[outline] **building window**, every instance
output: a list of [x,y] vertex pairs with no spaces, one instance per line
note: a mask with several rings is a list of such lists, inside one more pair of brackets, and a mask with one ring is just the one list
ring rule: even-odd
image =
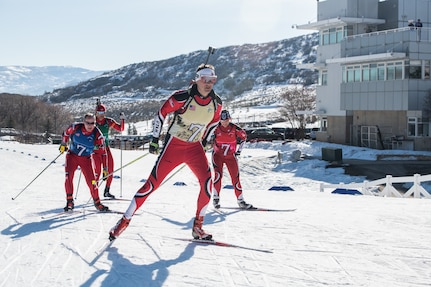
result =
[[343,30],[345,30],[341,27],[337,28],[336,29],[336,37],[337,43],[339,43],[343,40],[345,36],[342,34],[344,34]]
[[320,45],[325,46],[323,45],[328,45],[329,43],[329,32],[328,30],[324,30],[321,35],[321,41]]
[[328,123],[326,116],[325,118],[322,118],[321,121],[321,131],[327,131]]
[[320,45],[326,45],[339,43],[346,37],[347,33],[347,29],[344,27],[338,27],[336,28],[332,28],[324,30],[321,31],[320,38]]
[[395,78],[395,70],[394,63],[388,63],[386,67],[387,80],[394,80]]
[[422,69],[423,71],[423,79],[430,79],[431,60],[423,61],[423,68],[422,65],[422,61],[418,60],[413,61],[408,61],[386,62],[357,65],[348,65],[342,67],[342,82],[376,81],[408,79],[422,79]]
[[341,74],[342,72],[342,76],[343,80],[342,78],[343,83],[346,83],[347,81],[347,67],[345,66],[342,67],[342,71]]
[[331,28],[330,30],[329,28],[329,42],[330,44],[334,44],[337,43],[337,37],[336,30],[335,28]]
[[403,76],[403,62],[401,61],[397,62],[395,62],[395,79],[401,79],[405,78]]
[[354,69],[351,65],[350,67],[347,67],[347,82],[353,82],[354,80]]
[[430,127],[428,119],[424,118],[410,117],[408,119],[408,136],[413,137],[425,137],[429,136],[429,127]]
[[403,73],[402,75],[403,67],[403,62],[401,61],[397,62],[390,62],[386,64],[386,80],[390,80],[403,79]]
[[424,79],[430,79],[430,62],[431,62],[430,60],[426,60],[425,62],[424,60]]
[[354,81],[356,82],[360,82],[361,80],[361,66],[357,65],[359,66],[354,66]]
[[362,81],[370,81],[370,67],[367,63],[366,65],[362,65]]
[[376,81],[377,79],[377,64],[370,64],[370,80],[372,81]]
[[327,84],[328,71],[326,70],[322,70],[321,72],[320,81],[320,85],[324,86],[328,85]]
[[409,61],[406,61],[406,67],[405,65],[406,71],[406,78],[413,79],[421,79],[422,75],[422,71],[421,62],[420,60],[413,60]]
[[385,64],[383,63],[378,63],[377,66],[377,80],[385,80]]

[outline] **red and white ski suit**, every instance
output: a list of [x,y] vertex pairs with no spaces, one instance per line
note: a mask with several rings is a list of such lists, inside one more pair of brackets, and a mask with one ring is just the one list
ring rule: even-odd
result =
[[[108,174],[110,174],[106,180],[106,187],[110,187],[112,182],[113,178],[112,172],[114,171],[114,162],[112,154],[109,145],[109,129],[112,128],[121,133],[124,129],[124,119],[119,123],[110,117],[106,117],[101,120],[96,118],[96,125],[100,130],[103,134],[105,138],[105,148],[106,152],[96,146],[94,151],[93,158],[95,167],[94,168],[95,170],[96,180],[99,180],[101,174],[102,166],[107,170]],[[107,157],[106,162],[104,158],[105,155]],[[102,164],[105,162],[108,164],[106,165]]]
[[[242,187],[240,182],[240,178],[237,158],[235,154],[237,152],[241,152],[242,147],[247,137],[246,132],[236,124],[230,123],[225,128],[220,122],[214,131],[214,143],[212,157],[212,163],[214,170],[214,195],[219,197],[221,189],[223,174],[223,165],[225,164],[229,172],[237,199],[242,199]],[[238,140],[240,144],[237,149]]]
[[221,100],[216,93],[212,90],[208,96],[204,98],[198,92],[194,83],[189,90],[179,91],[170,96],[160,109],[154,119],[153,132],[153,138],[159,138],[165,120],[168,114],[174,113],[174,117],[169,127],[164,141],[164,145],[150,175],[144,185],[138,190],[124,215],[129,220],[145,201],[151,193],[155,191],[161,184],[167,175],[180,164],[185,163],[195,175],[198,179],[200,186],[200,190],[197,203],[196,217],[205,215],[206,209],[212,193],[212,180],[210,167],[203,147],[201,142],[207,142],[211,135],[219,120],[222,106]]
[[70,143],[68,151],[66,155],[65,172],[65,188],[67,200],[72,200],[74,188],[73,185],[74,174],[79,165],[89,188],[92,197],[94,201],[98,200],[99,198],[97,183],[95,176],[92,158],[92,154],[94,150],[94,146],[98,145],[101,150],[105,153],[104,138],[100,131],[96,126],[91,132],[87,132],[83,123],[74,123],[65,130],[63,134],[62,142],[66,143]]

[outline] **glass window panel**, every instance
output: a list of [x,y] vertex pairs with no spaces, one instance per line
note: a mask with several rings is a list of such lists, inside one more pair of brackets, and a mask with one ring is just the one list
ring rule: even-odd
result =
[[430,60],[426,60],[424,64],[424,78],[426,79],[430,79],[430,62],[431,62]]
[[385,68],[384,64],[378,64],[377,69],[377,79],[380,80],[385,80]]
[[370,64],[370,80],[372,81],[376,81],[377,79],[377,65],[375,64]]
[[394,80],[395,78],[395,68],[393,63],[389,63],[388,62],[386,71],[387,75],[387,80]]
[[323,37],[323,45],[328,45],[329,43],[329,34],[324,34]]
[[406,70],[408,73],[408,78],[413,79],[421,79],[422,75],[422,72],[421,61],[415,60],[410,60],[410,63]]
[[329,38],[330,44],[335,44],[336,42],[336,35],[335,28],[331,28],[330,30],[329,28],[329,34],[330,40]]
[[354,81],[357,82],[361,81],[361,71],[360,66],[355,66],[354,69]]
[[353,82],[354,80],[354,72],[353,67],[348,67],[347,70],[347,82]]
[[408,136],[416,136],[415,127],[415,125],[413,124],[408,124]]
[[418,135],[416,136],[428,136],[429,125],[426,123],[421,123],[419,124],[418,125]]
[[347,82],[347,75],[346,66],[343,66],[343,73],[342,71],[343,77],[343,83]]
[[365,68],[367,69],[363,69],[362,74],[362,81],[369,81],[370,79],[370,72],[369,68]]
[[401,79],[403,78],[402,74],[403,68],[402,66],[395,66],[395,79]]
[[321,73],[321,85],[322,85],[326,86],[327,84],[327,79],[328,73],[327,75],[327,70],[322,70]]

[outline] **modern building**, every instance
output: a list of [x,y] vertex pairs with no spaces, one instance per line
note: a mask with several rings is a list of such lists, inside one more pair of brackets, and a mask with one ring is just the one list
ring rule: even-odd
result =
[[[431,0],[317,0],[317,22],[299,25],[298,29],[318,30],[320,38],[316,61],[311,67],[301,66],[318,70],[319,74],[319,82],[316,90],[317,96],[316,110],[321,122],[321,131],[317,133],[317,140],[383,149],[431,150],[431,84],[430,73],[431,51]],[[420,21],[423,27],[414,27]]]

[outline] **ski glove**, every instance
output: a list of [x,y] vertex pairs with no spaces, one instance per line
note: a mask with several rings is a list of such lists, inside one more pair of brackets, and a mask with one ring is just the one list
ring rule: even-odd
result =
[[125,120],[126,117],[125,116],[124,112],[121,112],[120,115],[120,120]]
[[158,145],[159,138],[155,137],[153,137],[152,141],[149,146],[149,152],[153,154],[158,154],[159,152],[159,143]]
[[107,169],[105,167],[103,170],[103,180],[105,181],[107,179],[109,174],[108,173]]
[[59,147],[59,150],[62,155],[63,153],[68,151],[68,147],[66,143],[61,143]]
[[241,155],[241,151],[236,151],[234,154],[236,157]]

